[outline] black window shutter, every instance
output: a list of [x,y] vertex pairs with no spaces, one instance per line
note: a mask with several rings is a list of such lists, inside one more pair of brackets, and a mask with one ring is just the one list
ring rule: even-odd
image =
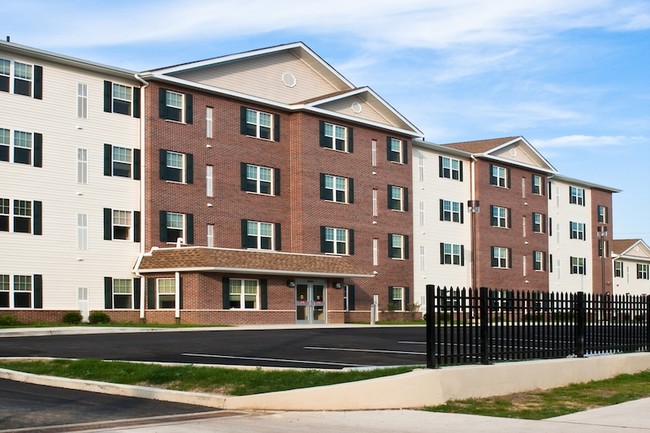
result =
[[404,287],[404,291],[403,295],[404,299],[404,310],[407,310],[408,312],[408,308],[410,303],[410,288],[408,287]]
[[147,308],[150,309],[155,309],[156,307],[156,279],[154,278],[148,278],[147,281]]
[[394,161],[395,159],[393,155],[393,153],[391,149],[391,137],[387,137],[386,143],[387,159],[389,161]]
[[408,188],[404,187],[403,190],[403,210],[405,211],[409,211],[409,192]]
[[393,288],[394,287],[390,286],[388,288],[388,301],[389,303],[393,303],[395,299],[393,297]]
[[43,91],[43,66],[34,65],[34,73],[33,77],[34,81],[34,98],[41,100]]
[[497,258],[495,256],[495,247],[491,247],[491,263],[492,267],[497,267],[499,263],[498,262]]
[[134,211],[133,214],[133,236],[134,242],[140,242],[141,240],[141,236],[140,232],[141,228],[140,219],[141,215],[139,211]]
[[355,310],[356,308],[355,301],[356,303],[355,294],[355,285],[347,285],[347,295],[348,305],[347,305],[349,310]]
[[279,168],[275,168],[274,171],[274,195],[279,196],[281,195],[281,171]]
[[241,106],[240,109],[240,134],[243,135],[247,135],[246,120],[247,107]]
[[507,188],[511,188],[511,171],[510,169],[506,169],[507,184]]
[[241,226],[241,242],[242,248],[247,248],[249,247],[248,243],[248,239],[247,226],[248,220],[242,218],[240,222]]
[[408,164],[409,159],[408,154],[408,143],[406,140],[402,140],[402,145],[403,143],[402,150],[402,154],[403,162],[404,164]]
[[274,232],[275,238],[275,250],[280,251],[282,250],[281,239],[281,224],[279,223],[275,223],[275,234]]
[[319,143],[320,147],[328,147],[328,144],[325,135],[325,122],[321,120],[320,122],[319,120]]
[[104,81],[104,112],[112,112],[112,82],[108,81]]
[[320,199],[324,199],[323,200],[327,199],[327,192],[325,186],[325,176],[327,176],[323,173],[320,173]]
[[141,178],[140,164],[141,162],[141,154],[139,149],[133,149],[133,179],[136,180],[140,180]]
[[160,148],[159,153],[159,170],[160,172],[159,176],[161,180],[167,180],[167,151]]
[[326,227],[321,225],[320,230],[320,236],[321,252],[325,253],[329,252],[333,252],[329,247],[328,249],[328,245],[326,241]]
[[193,95],[191,94],[185,94],[185,107],[186,111],[185,116],[185,120],[187,124],[193,124]]
[[112,209],[108,208],[104,208],[103,212],[104,226],[104,240],[112,240]]
[[187,244],[194,244],[194,221],[193,214],[186,214],[185,218],[186,226],[186,238],[185,240]]
[[247,164],[242,162],[240,164],[240,188],[243,192],[248,190],[247,185]]
[[439,156],[439,177],[443,177],[443,157],[441,156]]
[[444,221],[444,201],[445,200],[441,199],[439,201],[439,213],[440,221]]
[[512,258],[512,249],[510,248],[507,249],[508,255],[508,268],[512,268],[513,267]]
[[140,107],[141,100],[140,95],[140,88],[138,87],[134,87],[133,90],[133,110],[132,110],[134,119],[135,118],[140,118],[141,114]]
[[133,305],[134,309],[140,309],[141,302],[140,279],[141,278],[133,278]]
[[178,290],[179,298],[178,296],[179,302],[179,309],[182,309],[183,307],[183,280],[182,276],[179,276],[178,280],[179,288],[178,286]]
[[440,264],[444,264],[444,243],[440,243]]
[[42,201],[33,201],[33,235],[42,235]]
[[353,152],[354,144],[354,140],[353,129],[352,127],[348,127],[347,129],[348,139],[348,152],[351,153]]
[[37,309],[43,309],[43,280],[41,274],[34,274],[33,277],[33,307]]
[[273,131],[274,137],[274,141],[279,142],[280,140],[280,115],[276,114],[274,116],[273,122],[273,126],[274,130]]
[[460,223],[463,224],[464,222],[464,205],[461,201],[460,206]]
[[464,245],[461,245],[460,250],[460,262],[461,266],[464,266],[465,258]]
[[463,161],[459,161],[459,179],[462,183],[463,179]]
[[410,245],[409,236],[405,235],[404,234],[403,240],[404,238],[404,245],[403,243],[404,253],[404,257],[405,259],[409,259],[410,255]]
[[355,247],[354,230],[349,228],[348,233],[349,246],[348,250],[350,256],[355,254]]
[[104,175],[107,176],[112,176],[112,146],[109,144],[104,144]]
[[104,277],[104,291],[105,309],[112,309],[113,307],[112,285],[113,285],[111,277]]
[[159,221],[160,241],[162,242],[166,242],[168,241],[167,236],[167,212],[163,210],[162,209],[159,213]]
[[192,184],[193,182],[193,154],[186,154],[185,156],[186,170],[186,183],[188,184]]
[[495,175],[494,177],[494,167],[496,167],[492,164],[490,164],[489,169],[489,174],[490,184],[492,185],[496,185],[497,182],[496,177]]
[[506,209],[507,219],[507,226],[508,228],[512,228],[512,213],[510,208],[508,208]]
[[392,185],[388,185],[387,188],[387,201],[388,207],[389,209],[393,209],[394,207],[392,196],[392,190],[393,186]]
[[43,150],[42,146],[43,142],[43,138],[42,134],[38,133],[34,133],[34,154],[33,163],[35,167],[42,167]]
[[166,119],[167,117],[166,96],[167,92],[165,88],[159,88],[159,118]]
[[230,278],[226,277],[222,277],[222,295],[223,309],[229,309],[230,307],[229,283]]
[[260,279],[260,307],[263,311],[268,309],[268,284],[266,279]]
[[352,178],[348,178],[348,203],[354,203],[354,179]]

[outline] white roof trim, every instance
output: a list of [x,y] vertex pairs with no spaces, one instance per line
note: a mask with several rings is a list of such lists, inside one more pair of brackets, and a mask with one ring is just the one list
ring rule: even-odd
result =
[[[532,150],[534,154],[544,162],[551,169],[542,169],[542,171],[553,173],[557,173],[557,169],[529,142],[522,136],[519,136],[488,151],[477,155],[478,156],[491,157],[496,159],[497,157],[492,156],[491,153],[498,151],[504,148],[516,143],[520,141],[524,142],[526,146]],[[525,164],[519,163],[519,165],[540,169],[536,167]],[[512,161],[506,159],[505,161]]]
[[251,274],[280,275],[303,276],[342,278],[369,278],[375,276],[371,274],[354,274],[327,272],[309,272],[303,271],[279,270],[244,268],[216,267],[184,267],[182,268],[173,268],[141,269],[137,271],[142,274],[149,273],[193,272],[213,272],[232,273]]

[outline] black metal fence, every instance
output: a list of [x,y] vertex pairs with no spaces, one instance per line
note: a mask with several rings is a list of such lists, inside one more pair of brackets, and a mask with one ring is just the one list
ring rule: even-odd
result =
[[522,360],[593,356],[603,354],[650,351],[650,296],[610,295],[587,294],[583,292],[573,293],[545,293],[526,291],[495,290],[486,288],[475,289],[438,287],[427,284],[426,295],[427,368],[434,368],[445,365],[472,364]]

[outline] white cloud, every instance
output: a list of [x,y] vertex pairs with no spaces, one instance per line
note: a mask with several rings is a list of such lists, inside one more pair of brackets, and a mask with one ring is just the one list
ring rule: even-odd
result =
[[638,136],[601,136],[577,135],[572,135],[557,137],[549,139],[531,139],[530,141],[536,148],[557,148],[559,147],[566,148],[570,147],[575,148],[588,148],[606,146],[617,146],[634,145],[649,141],[648,137]]

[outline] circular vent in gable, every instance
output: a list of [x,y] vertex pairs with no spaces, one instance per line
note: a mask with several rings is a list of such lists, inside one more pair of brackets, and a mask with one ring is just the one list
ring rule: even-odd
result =
[[297,84],[297,80],[295,76],[291,73],[289,72],[285,72],[282,76],[282,80],[284,84],[288,87],[293,87]]

